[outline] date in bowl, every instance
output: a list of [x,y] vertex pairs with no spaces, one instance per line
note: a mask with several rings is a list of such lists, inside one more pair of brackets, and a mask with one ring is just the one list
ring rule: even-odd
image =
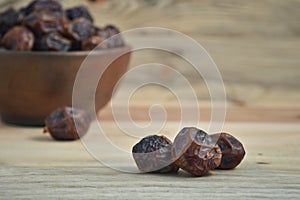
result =
[[[20,125],[24,125],[37,126],[44,125],[44,120],[47,115],[57,108],[63,106],[72,106],[72,95],[74,83],[77,73],[82,63],[88,55],[94,62],[88,62],[91,66],[87,66],[94,70],[101,70],[106,69],[101,78],[98,85],[95,96],[95,108],[97,112],[111,99],[114,88],[121,77],[127,70],[130,59],[130,46],[126,46],[104,50],[85,51],[71,52],[18,52],[14,51],[0,50],[0,113],[2,121],[9,123]],[[116,57],[117,55],[121,55],[106,67],[103,60]]]

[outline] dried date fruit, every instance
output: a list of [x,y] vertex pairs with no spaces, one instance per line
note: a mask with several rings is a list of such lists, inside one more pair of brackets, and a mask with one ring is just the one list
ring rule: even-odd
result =
[[172,143],[167,137],[163,136],[152,135],[144,138],[133,147],[132,151],[134,159],[140,171],[145,172],[163,173],[176,172],[178,171],[178,167],[173,163],[171,149],[172,151]]
[[211,135],[212,138],[215,143],[221,148],[222,156],[221,163],[218,167],[218,169],[232,169],[239,165],[243,158],[244,158],[245,152],[244,148],[241,142],[233,136],[227,133],[218,133],[220,134],[215,134]]
[[52,32],[59,32],[64,33],[67,25],[67,22],[64,16],[57,12],[47,11],[43,11],[45,12],[33,12],[24,19],[24,24],[32,30],[35,34],[39,36],[45,34]]
[[96,33],[105,39],[107,40],[105,41],[108,48],[112,48],[124,46],[124,42],[123,39],[119,33],[121,32],[115,26],[111,25],[107,25],[102,31],[102,29],[98,29]]
[[12,8],[10,8],[4,11],[5,12],[0,13],[0,38],[2,38],[5,33],[11,28],[14,26],[19,25],[20,25],[22,20],[22,16],[21,13],[18,12]]
[[26,15],[28,15],[32,13],[33,12],[48,11],[62,13],[64,12],[62,5],[58,2],[54,0],[33,0],[29,5],[22,9],[22,12]]
[[67,36],[71,38],[72,40],[77,41],[82,41],[87,39],[94,35],[95,30],[93,24],[88,20],[84,18],[78,18],[69,23],[67,30]]
[[[83,6],[79,6],[65,10],[64,10],[62,5],[56,0],[34,0],[26,6],[17,11],[11,8],[1,13],[0,14],[0,47],[3,36],[11,29],[15,26],[23,26],[28,28],[33,33],[36,40],[33,50],[52,51],[68,51],[91,50],[97,47],[103,49],[124,46],[124,42],[122,38],[119,34],[119,30],[113,25],[109,25],[102,29],[98,28],[93,25],[93,19],[87,7]],[[63,43],[59,45],[59,40]]]
[[35,43],[34,46],[34,50],[37,51],[67,51],[70,49],[71,45],[71,41],[70,41],[62,36],[58,33],[57,32],[54,32],[50,33],[41,37],[37,38]]
[[2,46],[7,49],[11,50],[22,51],[30,51],[33,47],[35,38],[33,33],[25,27],[20,26],[16,26],[13,28],[5,34],[1,42]]
[[82,42],[82,50],[92,50],[97,47],[98,48],[104,49],[107,48],[106,43],[105,43],[103,38],[99,36],[93,36],[87,39]]
[[222,155],[220,149],[217,145],[213,144],[210,136],[205,132],[199,129],[192,127],[188,127],[182,129],[178,134],[175,139],[173,143],[173,147],[172,151],[173,155],[173,159],[175,160],[175,164],[182,169],[196,176],[201,176],[207,174],[208,171],[214,169],[220,165]]
[[99,36],[105,39],[109,38],[109,33],[105,31],[103,31],[105,30],[99,27],[96,26],[94,27],[95,31],[95,36]]
[[56,140],[60,140],[64,141],[69,140],[76,140],[80,138],[86,134],[89,128],[91,121],[91,119],[87,112],[84,111],[80,109],[77,109],[69,107],[63,107],[58,109],[53,112],[45,119],[45,123],[46,127],[44,128],[44,132],[49,132],[52,137]]
[[88,7],[83,6],[80,6],[72,8],[66,10],[66,14],[69,20],[71,20],[71,21],[75,19],[83,17],[84,18],[85,18],[93,23],[94,22],[93,18],[89,12],[87,8]]

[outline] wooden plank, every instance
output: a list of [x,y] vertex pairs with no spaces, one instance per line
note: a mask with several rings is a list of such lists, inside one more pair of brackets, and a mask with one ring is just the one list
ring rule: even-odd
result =
[[[228,106],[226,109],[226,115],[225,122],[255,122],[259,123],[270,122],[285,122],[300,123],[300,108],[296,107],[258,107],[236,106]],[[149,110],[151,107],[151,105],[141,105],[129,106],[115,105],[114,108],[114,112],[117,112],[117,119],[121,121],[129,121],[128,112],[132,120],[137,121],[150,121]],[[188,112],[194,113],[195,109],[194,107],[184,106],[182,108],[166,104],[162,104],[165,110],[166,114],[166,121],[181,121],[181,108]],[[112,111],[111,105],[108,105],[98,113],[99,120],[111,121],[116,119]],[[200,106],[199,109],[200,117],[200,121],[211,121],[211,108],[206,106]],[[154,119],[160,119],[161,112],[152,112],[151,115]]]
[[[299,35],[300,31],[299,17],[299,1],[291,0],[274,0],[270,1],[264,0],[242,1],[237,0],[217,1],[204,0],[200,1],[190,0],[186,1],[170,0],[159,1],[129,0],[107,0],[94,3],[83,1],[81,3],[89,6],[97,24],[101,26],[110,23],[117,25],[122,31],[148,26],[170,28],[188,35],[203,45],[213,58],[222,74],[226,88],[228,101],[252,105],[262,105],[269,104],[298,106],[300,97],[299,89],[300,81],[300,61],[299,57],[300,47]],[[159,52],[135,52],[130,67],[132,68],[139,64],[143,64],[149,61],[163,63],[179,71],[194,83],[199,99],[206,101],[209,97],[205,85],[187,63],[179,59],[174,55]],[[31,0],[0,0],[2,10],[11,6],[22,7]],[[78,5],[78,1],[70,0],[60,0],[67,7]],[[172,41],[172,35],[159,35],[162,41]],[[176,38],[173,41],[175,51],[184,51],[176,42]],[[143,35],[138,36],[147,39],[156,39],[155,35]],[[135,77],[152,76],[152,73],[146,73]]]
[[[80,142],[55,142],[47,135],[42,135],[42,128],[26,128],[3,125],[0,126],[0,144],[1,148],[0,155],[0,191],[1,199],[45,199],[113,199],[181,199],[185,198],[194,199],[256,199],[260,198],[281,199],[297,199],[300,194],[300,160],[298,156],[300,152],[299,146],[300,137],[299,132],[300,124],[268,123],[227,123],[223,129],[235,135],[243,142],[247,152],[245,159],[237,169],[228,171],[222,170],[214,170],[207,176],[195,178],[181,171],[176,175],[131,174],[118,172],[102,165],[91,157]],[[137,142],[138,138],[132,138],[125,135],[112,123],[102,121],[102,125],[106,130],[113,142],[127,144],[127,149],[131,149],[131,141]],[[172,138],[176,133],[177,123],[171,123],[167,131],[167,135]],[[97,131],[98,124],[94,123],[89,133]],[[203,124],[202,128],[206,129],[208,124]]]
[[[300,146],[299,104],[300,64],[299,55],[300,49],[299,30],[299,2],[294,0],[252,1],[214,1],[206,0],[200,1],[190,0],[186,1],[172,0],[160,1],[120,0],[108,0],[90,4],[86,1],[81,3],[89,5],[98,25],[103,26],[108,23],[118,25],[123,31],[138,27],[151,26],[170,28],[189,35],[205,47],[217,64],[224,80],[228,104],[224,130],[237,136],[244,144],[247,152],[245,159],[237,169],[228,171],[214,170],[206,177],[194,178],[181,171],[176,175],[132,174],[115,171],[93,159],[80,141],[72,142],[55,142],[47,135],[42,135],[42,128],[29,128],[10,126],[0,123],[0,199],[161,199],[257,199],[261,198],[278,199],[298,199],[300,195]],[[125,117],[123,110],[127,101],[124,96],[130,86],[135,85],[135,80],[160,76],[168,83],[178,83],[169,71],[154,72],[150,69],[145,74],[133,74],[136,78],[124,83],[113,100],[120,112],[121,127],[128,129],[131,136],[124,134],[125,130],[118,128],[114,122],[109,105],[99,113],[100,125],[114,144],[127,151],[139,140],[132,136],[135,130]],[[168,115],[167,122],[160,132],[173,139],[181,127],[179,123],[180,115],[174,95],[157,88],[150,88],[136,92],[132,97],[130,110],[132,117],[139,126],[149,123],[148,111],[149,105],[156,103],[164,105]],[[133,54],[130,68],[150,62],[158,62],[176,69],[188,79],[196,92],[200,104],[201,128],[207,130],[210,117],[210,107],[206,102],[211,99],[204,82],[187,63],[170,54],[151,51],[141,51]],[[11,6],[21,7],[31,0],[0,0],[1,10]],[[162,40],[174,41],[174,51],[183,51],[171,35],[159,35]],[[113,156],[111,151],[106,151],[107,157],[119,161],[127,161],[127,157]],[[99,133],[98,124],[93,123],[88,135]],[[73,0],[60,0],[64,5],[70,7],[79,3]],[[154,40],[156,35],[136,35],[145,39]],[[149,134],[146,129],[141,129],[140,136]],[[159,121],[153,121],[154,128],[159,128]],[[95,141],[99,146],[103,145],[103,141]],[[179,91],[185,91],[183,86]]]

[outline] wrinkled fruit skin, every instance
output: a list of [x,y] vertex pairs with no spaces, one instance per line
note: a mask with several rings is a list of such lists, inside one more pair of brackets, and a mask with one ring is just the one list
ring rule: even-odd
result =
[[221,148],[222,156],[221,164],[218,167],[218,169],[232,169],[239,165],[240,163],[243,159],[245,154],[245,150],[241,142],[233,136],[227,133],[218,133],[220,134],[215,134],[211,135],[212,138],[215,143]]
[[45,126],[44,132],[49,132],[52,137],[56,140],[65,141],[72,140],[76,140],[80,138],[86,134],[89,128],[91,121],[91,119],[87,112],[84,111],[79,109],[75,109],[70,107],[63,107],[58,109],[53,112],[45,119],[45,123],[46,127]]
[[20,10],[25,14],[23,15],[28,15],[32,13],[33,12],[49,11],[54,12],[63,13],[64,11],[62,5],[58,2],[54,0],[34,0],[24,8]]
[[66,14],[69,20],[73,20],[79,18],[81,18],[82,17],[87,19],[93,23],[94,21],[92,17],[87,8],[88,7],[83,6],[79,6],[77,7],[76,7],[69,9],[66,10]]
[[206,174],[210,170],[214,169],[220,165],[222,156],[220,148],[216,145],[212,143],[211,137],[205,132],[199,129],[192,127],[188,127],[182,129],[175,138],[172,151],[173,157],[177,166],[193,175],[198,176],[202,176]]
[[106,45],[105,43],[101,43],[105,40],[102,37],[98,36],[93,36],[87,39],[82,42],[82,50],[92,50],[97,47],[98,48],[104,49],[108,47]]
[[145,172],[163,173],[176,172],[178,171],[178,167],[173,163],[171,149],[172,151],[172,144],[170,140],[164,136],[151,135],[144,138],[133,147],[132,151],[134,159],[140,171]]
[[[26,6],[17,10],[10,8],[0,13],[0,47],[2,46],[1,42],[5,34],[16,26],[21,26],[25,27],[34,34],[35,42],[33,46],[28,50],[39,51],[90,51],[98,47],[97,50],[120,47],[125,45],[123,38],[118,34],[119,32],[118,28],[112,25],[108,25],[102,28],[100,28],[94,25],[94,20],[86,6],[79,6],[64,10],[64,9],[61,3],[55,0],[34,0]],[[5,48],[9,50],[21,50],[19,51],[27,50],[27,48],[19,46],[19,43],[12,45],[11,46],[12,40],[9,40],[9,45],[3,46]],[[18,41],[22,41],[19,38]]]
[[34,35],[31,31],[24,27],[20,26],[16,26],[13,28],[4,35],[1,43],[6,49],[20,51],[29,51],[33,48],[34,42],[35,40]]
[[92,23],[88,20],[84,18],[78,18],[69,23],[67,30],[67,36],[74,41],[79,42],[80,42],[89,38],[94,35],[95,31],[95,29]]
[[34,50],[43,51],[68,51],[71,47],[71,41],[65,38],[58,33],[56,32],[52,32],[50,33],[45,35],[39,38],[37,38],[34,46]]
[[5,12],[0,13],[0,38],[2,38],[5,33],[14,26],[19,25],[20,25],[23,17],[22,14],[11,8],[8,9],[4,11]]
[[106,39],[106,45],[108,48],[112,48],[124,46],[124,41],[120,34],[119,34],[120,32],[118,28],[112,25],[108,25],[102,30],[103,29],[98,29],[96,32],[96,34]]
[[59,32],[64,33],[67,26],[67,22],[66,19],[63,14],[56,12],[48,11],[45,11],[41,12],[33,12],[29,15],[25,17],[23,24],[30,28],[37,36],[53,32]]

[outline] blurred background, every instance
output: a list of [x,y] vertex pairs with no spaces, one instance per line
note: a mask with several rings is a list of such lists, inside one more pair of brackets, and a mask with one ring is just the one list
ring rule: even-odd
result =
[[[198,41],[209,53],[218,66],[224,80],[228,103],[240,106],[299,106],[300,96],[299,90],[300,82],[300,0],[254,0],[250,1],[242,0],[150,0],[64,0],[60,2],[66,7],[82,4],[88,6],[95,19],[97,25],[102,26],[109,24],[114,24],[122,31],[141,27],[150,26],[170,28],[188,35]],[[134,52],[130,67],[134,67],[140,64],[157,61],[176,69],[186,76],[191,82],[197,94],[198,99],[205,102],[210,100],[206,87],[200,76],[194,72],[191,66],[173,54],[149,50]],[[156,101],[169,102],[176,101],[174,95],[164,89],[155,87],[148,87],[136,92],[132,98],[137,103],[143,103],[147,101]],[[27,4],[29,0],[0,0],[1,11],[11,6],[19,8]],[[137,74],[136,78],[142,78],[146,76],[154,76],[156,72],[152,72],[149,68],[149,73]],[[172,72],[162,71],[161,75],[172,82]],[[160,37],[171,39],[172,35],[160,35]],[[179,45],[173,51],[184,51]],[[152,37],[150,34],[142,37]],[[131,80],[133,85],[135,80]],[[131,84],[127,80],[126,84]]]

